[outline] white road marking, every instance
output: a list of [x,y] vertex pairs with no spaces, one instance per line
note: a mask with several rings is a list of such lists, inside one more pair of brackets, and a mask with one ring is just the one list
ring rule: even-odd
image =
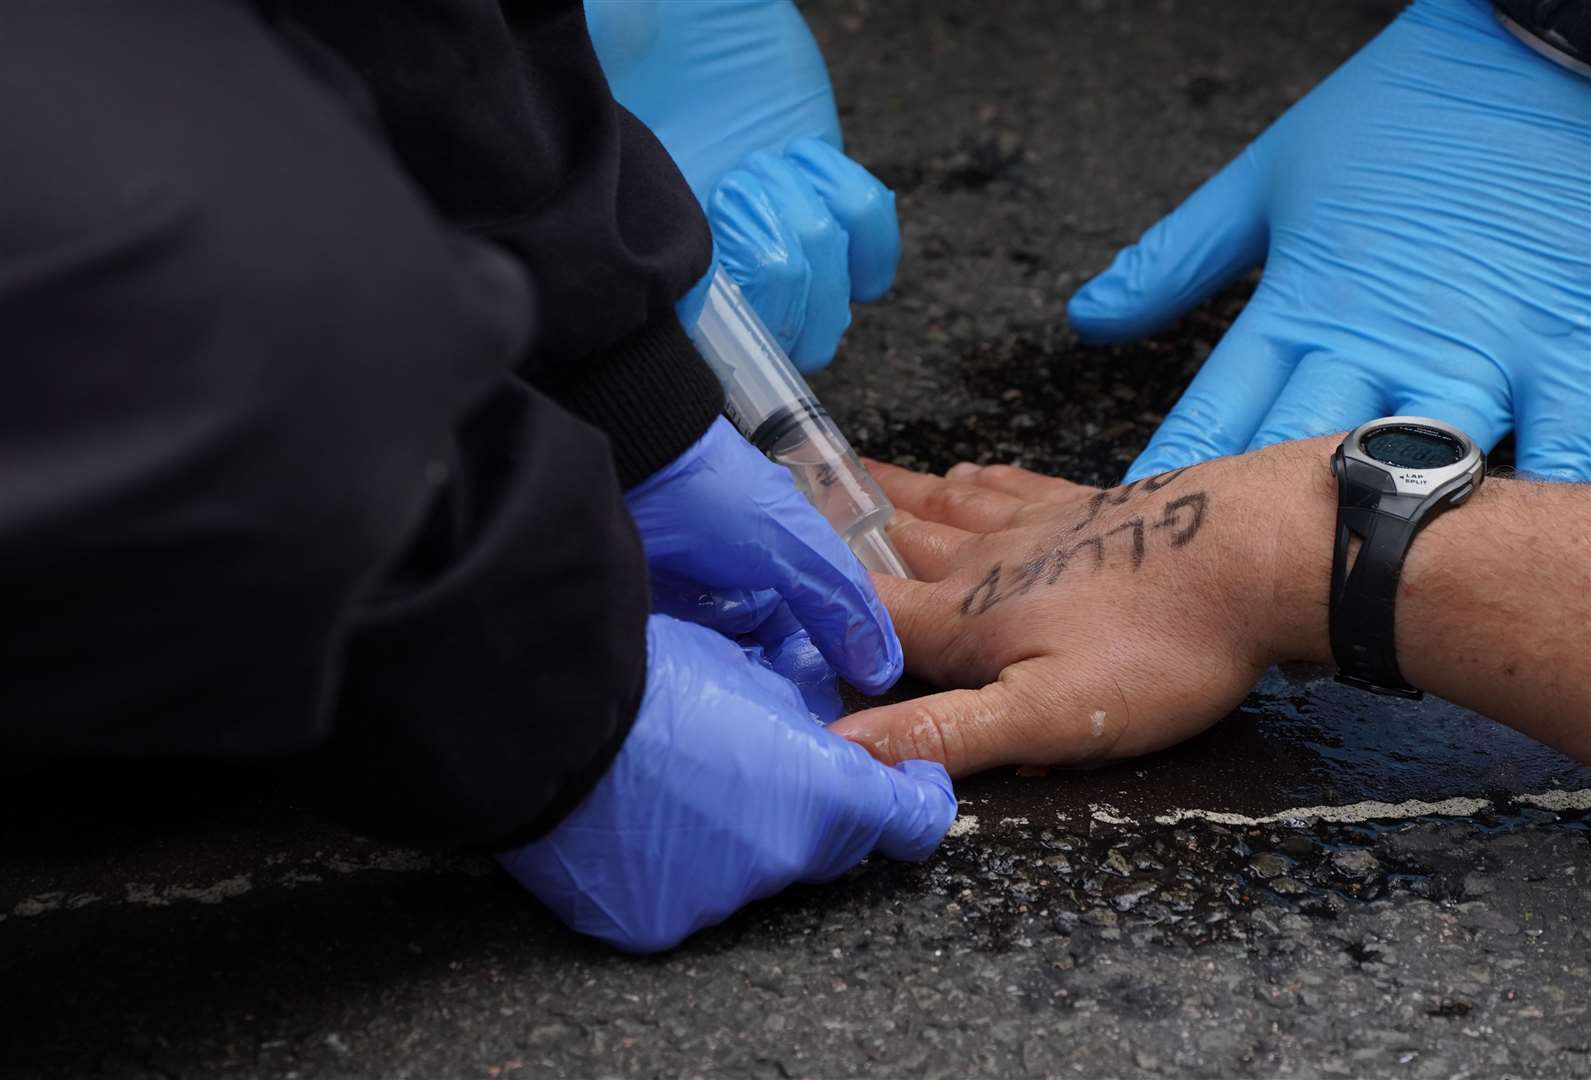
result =
[[1097,822],[1114,825],[1137,825],[1136,820],[1121,813],[1117,807],[1107,803],[1089,805],[1091,819]]
[[[1490,801],[1480,798],[1456,797],[1434,802],[1412,800],[1396,803],[1366,801],[1346,805],[1294,807],[1259,816],[1207,809],[1180,809],[1153,817],[1155,823],[1168,826],[1192,819],[1233,826],[1280,824],[1297,827],[1316,821],[1354,823],[1375,820],[1398,820],[1426,816],[1470,817],[1492,807]],[[46,892],[18,900],[10,912],[0,912],[0,922],[12,917],[33,917],[103,902],[165,908],[175,902],[217,904],[255,889],[251,876],[240,874],[205,886],[128,883],[123,898],[110,900],[93,893]],[[314,869],[343,875],[374,871],[409,873],[458,873],[476,877],[494,872],[488,860],[467,856],[435,856],[403,849],[379,849],[359,859],[336,856],[320,861],[306,860],[261,885],[299,886],[324,880]],[[1591,810],[1591,787],[1574,791],[1555,790],[1511,796],[1510,803],[1557,812]],[[1109,825],[1138,825],[1138,821],[1108,803],[1089,804],[1090,820]],[[973,836],[981,831],[978,815],[962,813],[950,827],[947,837]],[[1027,825],[1027,818],[1001,818],[1001,826]],[[267,857],[266,866],[281,864],[281,856]]]
[[1157,815],[1154,820],[1161,825],[1175,825],[1185,820],[1196,819],[1224,825],[1250,826],[1278,823],[1288,824],[1321,821],[1352,823],[1373,820],[1396,820],[1430,815],[1451,816],[1470,816],[1488,808],[1491,804],[1487,799],[1455,797],[1435,802],[1409,800],[1398,803],[1367,801],[1340,806],[1312,806],[1291,808],[1258,817],[1228,812],[1197,809],[1178,809],[1169,814]]
[[1512,802],[1552,811],[1583,810],[1591,810],[1591,788],[1574,791],[1554,791],[1514,796]]

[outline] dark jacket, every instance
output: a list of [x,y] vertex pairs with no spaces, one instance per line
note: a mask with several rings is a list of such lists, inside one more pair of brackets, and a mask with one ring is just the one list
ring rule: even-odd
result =
[[672,315],[673,302],[706,270],[711,240],[689,189],[655,138],[609,97],[576,0],[498,5],[477,0],[155,5],[69,0],[18,13],[0,43],[0,156],[12,163],[0,187],[0,709],[5,753],[58,756],[280,755],[311,767],[328,798],[361,827],[407,841],[503,847],[549,829],[600,776],[631,725],[645,681],[646,568],[621,493],[685,450],[717,415],[721,392]]

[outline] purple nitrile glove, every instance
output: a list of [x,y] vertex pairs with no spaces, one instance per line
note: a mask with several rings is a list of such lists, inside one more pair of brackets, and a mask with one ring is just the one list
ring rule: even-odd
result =
[[900,641],[867,573],[832,527],[799,492],[787,471],[758,452],[722,417],[687,452],[626,494],[627,505],[640,533],[652,576],[655,610],[701,621],[728,634],[750,634],[776,613],[774,593],[827,661],[843,677],[866,693],[878,693],[896,682],[903,667]]
[[546,838],[498,857],[503,866],[569,926],[631,952],[653,952],[671,947],[696,930],[722,920],[748,902],[777,892],[793,882],[832,880],[874,852],[900,860],[923,860],[933,851],[955,818],[956,802],[948,775],[940,765],[916,760],[892,768],[810,720],[797,690],[715,631],[656,614],[649,619],[647,685],[633,728],[608,771],[580,804]]

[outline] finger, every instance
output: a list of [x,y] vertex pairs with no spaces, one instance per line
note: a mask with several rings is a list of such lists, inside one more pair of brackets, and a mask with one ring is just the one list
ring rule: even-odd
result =
[[1321,350],[1310,353],[1302,358],[1246,448],[1255,450],[1283,441],[1307,438],[1351,429],[1367,421],[1387,414],[1388,396],[1372,371],[1332,352]]
[[941,763],[952,777],[960,777],[1019,758],[1029,749],[1021,744],[1022,704],[1003,679],[978,689],[953,690],[854,713],[835,722],[829,730],[861,745],[878,760],[892,764],[915,758]]
[[1135,244],[1120,251],[1109,268],[1082,287],[1068,302],[1068,320],[1075,331],[1084,341],[1102,343],[1128,341],[1156,331],[1263,260],[1268,237],[1261,180],[1251,147],[1198,189],[1182,205],[1155,225]]
[[780,603],[762,623],[742,638],[743,649],[748,643],[755,642],[756,660],[786,680],[798,690],[812,719],[821,724],[828,724],[838,717],[842,710],[835,672],[787,605]]
[[760,176],[742,167],[725,173],[708,202],[708,216],[720,262],[786,352],[791,352],[801,335],[805,321],[811,284],[811,269],[798,234],[785,219],[778,201]]
[[1027,502],[1072,502],[1081,495],[1091,494],[1095,489],[1068,480],[1047,476],[1013,465],[970,466],[964,463],[953,467],[946,476],[1010,495]]
[[893,504],[920,518],[973,532],[991,532],[1010,527],[1025,504],[1022,500],[1003,493],[937,476],[874,462],[867,466]]
[[842,874],[873,852],[902,861],[919,861],[928,857],[947,833],[956,816],[957,804],[949,776],[940,764],[915,760],[897,765],[883,764],[857,745],[822,731],[816,741],[823,745],[807,802],[829,801],[822,814],[811,815],[822,824],[812,837],[799,879],[811,882],[828,881]]
[[775,505],[765,507],[768,530],[763,539],[777,589],[825,657],[843,677],[865,693],[879,693],[898,680],[903,664],[902,649],[889,617],[868,576],[842,538],[791,484]]
[[940,581],[954,572],[967,545],[978,535],[953,527],[923,520],[897,508],[888,529],[890,539],[917,579],[926,582]]
[[875,574],[874,581],[880,597],[890,613],[901,642],[907,668],[916,676],[941,685],[953,682],[953,655],[959,639],[958,599],[953,591],[939,584]]
[[894,768],[885,767],[885,773],[890,785],[892,800],[891,813],[877,841],[876,850],[888,858],[901,861],[920,861],[927,858],[944,838],[955,819],[958,807],[950,776],[940,763],[909,759]]
[[864,692],[877,693],[898,679],[902,662],[901,648],[887,613],[868,576],[843,539],[796,488],[789,472],[757,452],[722,418],[717,419],[691,451],[626,494],[626,501],[644,542],[648,564],[654,574],[670,581],[692,581],[709,591],[773,589],[777,591],[835,669]]
[[[1488,364],[1483,372],[1476,372],[1465,378],[1433,376],[1418,389],[1403,394],[1395,404],[1395,411],[1400,415],[1428,417],[1455,425],[1469,435],[1484,452],[1489,452],[1507,433],[1513,422],[1510,406],[1511,393],[1506,380],[1498,369]],[[1520,469],[1526,468],[1521,455],[1516,455],[1516,463]],[[1526,441],[1521,439],[1521,449]]]
[[752,632],[762,625],[783,602],[778,592],[772,589],[741,589],[707,590],[693,583],[676,582],[654,574],[652,612],[707,627],[727,636],[735,636]]
[[790,357],[800,370],[809,373],[827,366],[851,320],[847,233],[801,171],[787,158],[763,151],[747,157],[743,167],[760,180],[777,209],[785,228],[797,237],[800,255],[807,267],[806,307],[799,332],[789,347]]
[[1246,447],[1290,377],[1302,349],[1295,345],[1284,317],[1272,312],[1267,287],[1263,281],[1259,292],[1243,310],[1123,479],[1129,482],[1240,451]]
[[[1544,479],[1591,481],[1591,377],[1583,369],[1578,372],[1580,385],[1565,386],[1552,396],[1539,392],[1525,395],[1519,405],[1516,463],[1519,470]],[[1466,427],[1477,441],[1482,437]]]
[[802,171],[848,236],[848,260],[851,299],[869,303],[884,296],[892,283],[900,255],[900,236],[893,192],[867,170],[822,139],[808,138],[795,141],[786,149],[786,156]]

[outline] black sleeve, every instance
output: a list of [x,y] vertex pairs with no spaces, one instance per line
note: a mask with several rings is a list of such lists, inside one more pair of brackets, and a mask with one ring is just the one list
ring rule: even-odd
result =
[[672,306],[707,270],[712,245],[705,219],[675,164],[652,134],[613,99],[589,38],[581,0],[344,0],[338,3],[283,0],[276,6],[285,31],[305,31],[355,68],[397,153],[449,222],[507,248],[530,269],[541,317],[536,343],[522,370],[529,381],[609,435],[622,483],[630,487],[687,449],[719,412],[723,392],[677,323]]
[[245,4],[128,6],[95,0],[59,0],[8,14],[0,47],[0,421],[0,754],[45,757],[271,755],[315,766],[323,789],[359,824],[411,842],[507,845],[548,828],[600,775],[630,726],[645,680],[646,569],[604,435],[527,382],[518,369],[539,320],[525,265],[488,243],[449,231],[376,134]]

